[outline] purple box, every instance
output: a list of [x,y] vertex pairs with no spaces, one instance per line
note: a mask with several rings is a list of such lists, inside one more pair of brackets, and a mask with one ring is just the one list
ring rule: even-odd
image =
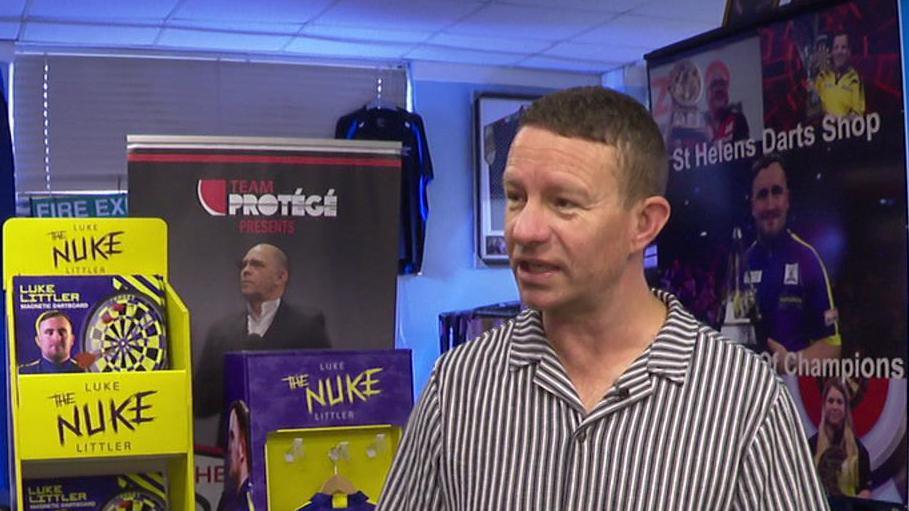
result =
[[[264,351],[229,353],[225,355],[225,401],[227,405],[222,422],[224,440],[237,436],[228,431],[232,426],[231,414],[241,400],[248,412],[249,429],[247,442],[251,458],[251,487],[257,489],[266,489],[265,466],[265,446],[267,433],[281,429],[316,428],[389,424],[404,427],[413,405],[412,363],[410,350],[330,351],[294,350],[290,351]],[[267,509],[266,491],[254,491],[251,495],[256,509]],[[232,447],[227,445],[225,473],[230,474],[230,460]],[[243,485],[239,480],[234,485]]]
[[145,511],[164,511],[167,507],[165,479],[163,473],[140,473],[132,474],[46,479],[28,479],[23,482],[23,499],[25,511],[118,511],[126,509],[141,509]]
[[105,276],[18,276],[13,278],[13,286],[16,348],[20,374],[72,373],[77,372],[146,371],[166,368],[168,363],[164,282],[160,276],[142,275],[109,275]]

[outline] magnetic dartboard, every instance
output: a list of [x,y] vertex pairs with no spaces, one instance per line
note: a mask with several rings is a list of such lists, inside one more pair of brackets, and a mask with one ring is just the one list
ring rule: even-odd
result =
[[112,296],[98,304],[88,321],[83,341],[83,351],[92,355],[93,361],[87,370],[95,372],[146,371],[164,369],[167,365],[167,344],[164,314],[160,307],[146,296],[135,292],[125,291]]
[[165,505],[163,501],[156,496],[148,492],[142,491],[126,491],[116,495],[103,506],[102,511],[165,511]]

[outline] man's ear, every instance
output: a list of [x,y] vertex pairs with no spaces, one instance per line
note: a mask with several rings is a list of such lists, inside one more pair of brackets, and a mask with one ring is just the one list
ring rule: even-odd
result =
[[633,227],[630,247],[632,252],[642,251],[652,243],[667,223],[671,213],[671,206],[664,196],[651,196],[640,201],[633,208]]

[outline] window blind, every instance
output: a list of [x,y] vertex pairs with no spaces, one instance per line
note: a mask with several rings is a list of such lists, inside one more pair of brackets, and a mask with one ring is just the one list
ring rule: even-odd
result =
[[403,69],[373,68],[202,60],[84,56],[20,55],[15,59],[13,76],[14,140],[16,159],[16,186],[19,193],[55,191],[126,190],[126,134],[197,135],[333,138],[336,119],[376,99],[377,80],[382,79],[382,99],[402,106],[406,104],[406,75]]

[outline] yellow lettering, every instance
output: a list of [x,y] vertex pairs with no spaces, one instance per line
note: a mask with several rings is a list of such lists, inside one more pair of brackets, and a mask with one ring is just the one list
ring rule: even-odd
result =
[[324,396],[324,382],[320,380],[318,386],[318,392],[314,392],[311,387],[307,387],[306,390],[307,405],[309,413],[312,414],[313,412],[313,401],[318,402],[323,408],[326,404]]
[[363,382],[363,386],[364,388],[363,393],[366,396],[372,396],[381,394],[381,390],[376,388],[374,390],[373,386],[379,384],[381,380],[373,379],[373,375],[378,373],[382,371],[382,368],[373,368],[365,371],[365,379]]

